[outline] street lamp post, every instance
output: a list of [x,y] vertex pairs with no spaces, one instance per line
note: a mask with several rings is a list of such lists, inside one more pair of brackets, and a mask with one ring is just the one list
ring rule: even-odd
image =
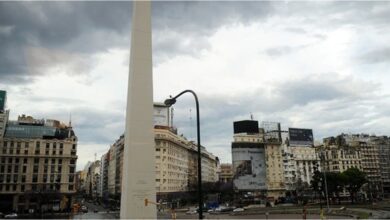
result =
[[176,99],[185,93],[190,93],[194,96],[196,104],[197,127],[197,138],[198,158],[198,197],[199,215],[199,219],[203,219],[203,195],[202,190],[201,161],[201,154],[200,133],[200,125],[199,108],[199,104],[197,96],[195,92],[191,90],[186,90],[179,93],[179,94],[172,98],[166,99],[164,103],[168,106],[171,106],[176,103]]

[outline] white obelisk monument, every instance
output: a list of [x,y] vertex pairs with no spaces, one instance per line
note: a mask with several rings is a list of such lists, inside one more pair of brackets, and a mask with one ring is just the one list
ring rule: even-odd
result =
[[156,219],[156,207],[152,204],[145,206],[145,199],[152,201],[156,201],[155,164],[155,149],[153,125],[153,100],[152,55],[151,24],[151,1],[133,1],[132,34],[131,39],[130,66],[128,82],[127,107],[126,116],[125,139],[121,198],[121,202],[120,219]]

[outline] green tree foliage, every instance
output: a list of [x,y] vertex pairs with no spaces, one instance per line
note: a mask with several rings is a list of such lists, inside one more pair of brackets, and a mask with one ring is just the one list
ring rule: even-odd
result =
[[346,183],[345,186],[348,191],[349,191],[351,199],[351,201],[353,204],[356,194],[360,189],[367,181],[366,176],[363,172],[356,168],[350,168],[342,173],[345,175],[345,179]]
[[[331,198],[337,197],[339,204],[340,202],[340,192],[342,192],[344,188],[350,193],[352,203],[354,202],[356,194],[367,180],[363,172],[356,168],[349,168],[349,169],[341,173],[330,172],[326,172],[326,176],[328,193],[328,197]],[[321,195],[325,195],[325,178],[323,172],[315,171],[311,183],[311,188],[317,192]]]

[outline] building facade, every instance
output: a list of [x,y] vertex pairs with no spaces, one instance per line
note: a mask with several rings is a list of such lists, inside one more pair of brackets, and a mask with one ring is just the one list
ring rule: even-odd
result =
[[72,198],[76,191],[75,182],[75,173],[77,157],[77,138],[70,123],[66,125],[56,120],[38,120],[28,116],[23,115],[18,117],[18,121],[6,121],[6,125],[4,135],[0,140],[0,208],[7,210],[16,210],[20,212],[25,212],[28,210],[40,210],[45,211],[49,210],[58,211],[70,208]]
[[225,183],[232,182],[233,178],[233,169],[232,164],[228,163],[222,163],[221,165],[220,163],[220,168],[219,181]]

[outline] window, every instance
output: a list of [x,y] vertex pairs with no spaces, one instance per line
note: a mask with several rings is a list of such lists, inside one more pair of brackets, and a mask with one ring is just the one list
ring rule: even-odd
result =
[[24,158],[23,163],[26,164],[27,164],[27,158]]
[[63,149],[63,143],[60,143],[60,149]]
[[36,165],[34,165],[33,170],[34,173],[37,173],[38,171],[38,166]]
[[28,154],[28,150],[26,149],[24,152],[25,156],[26,155]]
[[75,170],[75,168],[74,167],[70,167],[69,171],[70,169],[69,173],[70,171],[70,174],[73,174]]
[[4,141],[3,144],[4,147],[8,146],[7,145],[7,141]]
[[68,190],[73,190],[74,186],[75,185],[69,185],[68,188]]
[[27,167],[25,166],[23,166],[23,173],[26,173]]
[[56,147],[56,143],[53,143],[53,149],[57,148]]
[[22,183],[25,183],[26,180],[26,176],[24,175],[22,175],[22,180],[21,178]]
[[25,185],[21,185],[21,192],[24,192],[25,190]]
[[8,161],[8,163],[12,163],[12,158],[9,158]]
[[72,150],[76,150],[76,144],[73,144],[72,146]]
[[14,182],[16,183],[18,179],[18,175],[16,173],[13,177]]
[[46,148],[47,150],[50,146],[50,143],[46,143]]
[[16,158],[15,161],[15,163],[19,163],[19,158]]
[[39,158],[35,158],[34,160],[34,164],[40,163],[39,162]]
[[38,179],[38,175],[36,174],[34,174],[32,180],[33,183],[36,183]]
[[73,175],[69,175],[69,183],[73,183],[74,181],[74,176]]

